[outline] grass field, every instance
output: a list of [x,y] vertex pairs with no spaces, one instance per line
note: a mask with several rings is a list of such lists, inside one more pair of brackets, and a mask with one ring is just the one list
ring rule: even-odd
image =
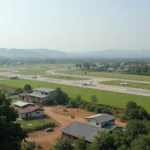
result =
[[55,88],[60,87],[64,92],[68,93],[69,97],[74,99],[78,93],[79,94],[81,95],[83,100],[88,101],[90,101],[90,97],[93,95],[96,95],[98,99],[98,103],[121,108],[124,108],[127,102],[130,101],[134,101],[138,104],[144,107],[145,107],[146,110],[150,112],[150,97],[140,96],[128,94],[119,93],[115,92],[101,91],[102,90],[89,89],[85,88],[75,87],[64,85],[55,84],[43,82],[39,82],[30,80],[2,80],[1,79],[0,84],[4,84],[12,86],[20,87],[24,87],[25,84],[29,84],[34,88],[39,86],[49,88]]
[[[14,93],[16,89],[16,87],[15,86],[11,86],[3,84],[0,83],[0,91],[8,93]],[[0,80],[1,81],[8,81],[6,80]]]
[[57,79],[70,80],[87,80],[91,78],[79,77],[68,76],[58,75],[44,75],[43,77],[53,78]]
[[26,120],[17,120],[16,122],[20,124],[21,124],[22,127],[26,129],[33,128],[35,128],[37,126],[42,126],[49,123],[53,122],[51,118],[47,117],[43,117],[45,118],[41,118]]
[[91,76],[98,77],[113,78],[119,79],[132,80],[145,81],[149,81],[150,83],[150,76],[137,75],[125,74],[120,73],[104,72],[92,72],[86,71],[88,73],[85,75],[85,71],[80,70],[59,70],[55,72],[65,74],[75,75]]
[[46,74],[46,71],[48,70],[44,69],[38,69],[40,70],[32,69],[27,69],[23,70],[18,70],[20,71],[16,73],[18,74],[27,75],[42,75]]
[[[146,83],[132,82],[128,82],[127,81],[128,85],[124,87],[127,87],[137,88],[146,89],[150,89],[150,84]],[[100,83],[108,85],[115,85],[120,86],[120,83],[123,81],[119,80],[114,80],[110,81],[104,81],[100,82]]]

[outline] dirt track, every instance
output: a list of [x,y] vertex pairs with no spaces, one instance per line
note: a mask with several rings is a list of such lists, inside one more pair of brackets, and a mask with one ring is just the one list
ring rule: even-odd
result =
[[[53,132],[37,131],[29,134],[29,136],[28,140],[37,142],[38,143],[42,146],[44,150],[48,150],[54,145],[61,135],[61,129],[66,126],[70,124],[74,121],[85,122],[84,118],[90,115],[94,115],[93,114],[92,112],[88,112],[80,109],[73,109],[61,107],[45,107],[45,114],[46,114],[51,117],[58,123],[58,127],[55,128]],[[125,124],[119,122],[119,120],[117,120],[116,123],[117,124],[121,126],[124,126]],[[75,116],[75,119],[71,119],[71,115]],[[66,110],[67,110],[67,112],[63,111]]]

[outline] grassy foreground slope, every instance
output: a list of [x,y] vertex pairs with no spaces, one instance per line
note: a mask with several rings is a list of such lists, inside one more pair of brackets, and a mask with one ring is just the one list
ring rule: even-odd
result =
[[35,87],[42,86],[40,87],[55,88],[60,87],[64,92],[68,93],[69,97],[71,98],[75,98],[77,94],[79,94],[81,95],[83,100],[87,101],[91,101],[90,100],[91,95],[96,95],[98,99],[98,103],[108,105],[117,107],[122,108],[124,108],[127,102],[130,101],[135,101],[138,105],[142,105],[146,110],[150,112],[150,97],[138,96],[137,95],[125,94],[113,92],[104,91],[92,89],[83,88],[70,86],[57,84],[43,82],[39,82],[30,80],[23,80],[19,79],[21,80],[2,80],[1,79],[0,84],[4,84],[17,87],[24,87],[25,84],[30,84],[33,88]]
[[145,81],[149,81],[150,83],[150,76],[138,75],[125,74],[121,73],[104,72],[92,72],[86,71],[87,74],[85,75],[85,71],[81,70],[60,70],[56,71],[57,73],[66,74],[76,75],[90,76],[99,77],[112,78],[121,79],[130,80]]
[[[128,84],[126,87],[138,88],[143,89],[150,89],[150,84],[146,83],[132,82],[127,82]],[[100,82],[100,83],[108,85],[115,85],[120,86],[120,83],[123,81],[119,80],[114,80],[110,81],[104,81]]]

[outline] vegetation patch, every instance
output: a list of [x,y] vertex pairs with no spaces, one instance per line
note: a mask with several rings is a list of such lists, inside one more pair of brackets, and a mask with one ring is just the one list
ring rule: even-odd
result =
[[16,122],[20,124],[22,128],[23,128],[28,132],[34,131],[50,127],[54,127],[55,125],[54,121],[50,118],[46,116],[42,118],[31,119],[25,120],[17,120]]

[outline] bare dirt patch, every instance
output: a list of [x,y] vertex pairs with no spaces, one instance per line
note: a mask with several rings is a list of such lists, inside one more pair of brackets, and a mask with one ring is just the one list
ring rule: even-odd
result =
[[[58,126],[58,127],[55,128],[53,132],[46,132],[43,130],[34,132],[29,134],[28,140],[37,142],[39,144],[43,147],[44,150],[49,150],[56,142],[61,136],[61,129],[66,126],[70,124],[74,121],[85,122],[84,118],[88,116],[95,114],[91,112],[89,112],[76,108],[67,108],[60,106],[56,107],[45,107],[45,114],[46,114],[51,117],[57,122]],[[123,125],[124,127],[124,124],[121,124],[119,120],[117,120],[116,123],[121,126]],[[71,116],[74,116],[74,119],[71,119]],[[68,115],[64,114],[66,113],[70,114]]]

